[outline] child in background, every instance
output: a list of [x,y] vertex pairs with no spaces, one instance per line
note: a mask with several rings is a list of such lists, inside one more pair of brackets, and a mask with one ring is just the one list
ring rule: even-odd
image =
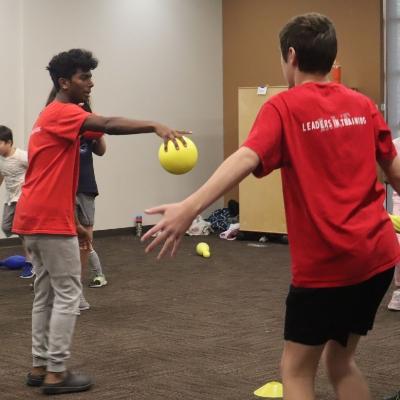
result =
[[[89,232],[93,238],[93,232],[95,209],[95,199],[99,194],[94,171],[93,159],[93,155],[102,156],[106,153],[106,145],[104,135],[95,139],[88,137],[84,134],[81,138],[80,149],[80,166],[78,187],[77,194],[77,215],[80,222]],[[89,287],[96,288],[105,286],[107,283],[98,254],[94,249],[92,244],[88,256],[88,263],[94,276],[91,280]],[[84,111],[92,112],[90,105],[84,102],[83,107]]]
[[[98,194],[98,189],[94,171],[93,158],[93,154],[100,156],[104,156],[106,149],[106,145],[104,135],[100,136],[98,135],[94,138],[90,137],[90,132],[86,136],[84,132],[80,139],[80,163],[78,187],[76,197],[76,214],[79,221],[88,232],[91,239],[90,247],[86,250],[81,250],[82,276],[87,264],[89,266],[93,277],[89,283],[89,287],[94,288],[99,288],[107,285],[107,281],[103,272],[101,262],[99,257],[93,246],[93,233],[95,210],[95,199]],[[90,304],[86,299],[82,290],[80,298],[79,310],[82,311],[90,309]],[[85,102],[81,107],[86,111],[92,113],[89,103]]]
[[[6,200],[4,205],[2,221],[2,229],[7,238],[12,235],[12,226],[17,202],[21,194],[21,190],[24,180],[28,164],[27,152],[13,146],[13,135],[11,130],[6,126],[0,125],[0,185],[5,181],[6,193]],[[32,264],[27,261],[20,275],[21,278],[32,278],[34,275]],[[28,254],[26,257],[29,260]]]

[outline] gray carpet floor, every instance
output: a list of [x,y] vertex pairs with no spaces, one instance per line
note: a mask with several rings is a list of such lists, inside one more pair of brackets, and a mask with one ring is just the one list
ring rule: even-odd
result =
[[[103,288],[93,289],[85,288],[85,294],[92,307],[78,318],[69,367],[73,370],[84,371],[92,375],[96,382],[94,388],[88,392],[61,396],[56,398],[80,400],[177,400],[181,399],[210,400],[237,400],[256,399],[252,392],[270,380],[279,380],[279,362],[282,345],[284,304],[288,286],[290,258],[287,245],[270,243],[261,245],[256,242],[224,241],[216,237],[184,238],[178,257],[161,262],[156,261],[154,255],[145,255],[142,246],[134,236],[125,235],[97,239],[95,245],[103,263],[109,284]],[[30,333],[32,293],[27,280],[18,278],[18,272],[0,270],[0,400],[19,400],[44,398],[39,389],[25,387],[24,380],[30,366]],[[375,330],[360,344],[358,361],[370,384],[375,400],[400,389],[400,313],[387,312],[387,297],[378,312]],[[322,368],[317,379],[318,399],[334,399]],[[208,241],[213,257],[206,259],[195,255],[195,244],[201,240]],[[0,258],[21,253],[21,247],[0,247]]]

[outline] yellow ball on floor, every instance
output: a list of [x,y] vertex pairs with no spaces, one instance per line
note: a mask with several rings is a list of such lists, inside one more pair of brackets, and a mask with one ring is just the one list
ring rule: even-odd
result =
[[194,143],[189,138],[183,137],[187,145],[186,148],[178,138],[177,142],[179,146],[179,150],[176,150],[174,143],[172,141],[168,141],[167,152],[164,148],[164,143],[160,146],[158,154],[159,160],[163,168],[169,172],[178,175],[186,173],[193,169],[197,162],[198,156],[198,152],[196,147]]

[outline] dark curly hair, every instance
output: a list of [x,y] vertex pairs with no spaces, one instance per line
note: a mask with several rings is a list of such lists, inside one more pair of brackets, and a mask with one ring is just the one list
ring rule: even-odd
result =
[[60,87],[58,80],[61,78],[70,79],[80,68],[83,72],[87,72],[96,68],[98,64],[98,60],[93,56],[92,52],[82,49],[72,49],[66,52],[61,52],[53,57],[46,68],[49,72],[55,88],[58,91]]
[[0,125],[0,141],[9,142],[13,143],[13,134],[11,130],[11,129],[6,126],[2,125]]
[[283,27],[279,35],[282,57],[286,63],[290,46],[295,49],[298,62],[299,70],[303,72],[327,74],[330,71],[337,54],[337,41],[335,28],[333,22],[327,17],[318,13],[307,13],[309,14],[300,15],[293,18]]

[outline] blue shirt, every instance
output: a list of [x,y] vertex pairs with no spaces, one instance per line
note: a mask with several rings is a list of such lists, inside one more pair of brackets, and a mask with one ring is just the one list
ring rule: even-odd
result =
[[81,137],[80,142],[80,164],[79,179],[77,193],[82,193],[91,195],[96,196],[98,195],[98,190],[94,172],[93,161],[93,152],[94,140]]

